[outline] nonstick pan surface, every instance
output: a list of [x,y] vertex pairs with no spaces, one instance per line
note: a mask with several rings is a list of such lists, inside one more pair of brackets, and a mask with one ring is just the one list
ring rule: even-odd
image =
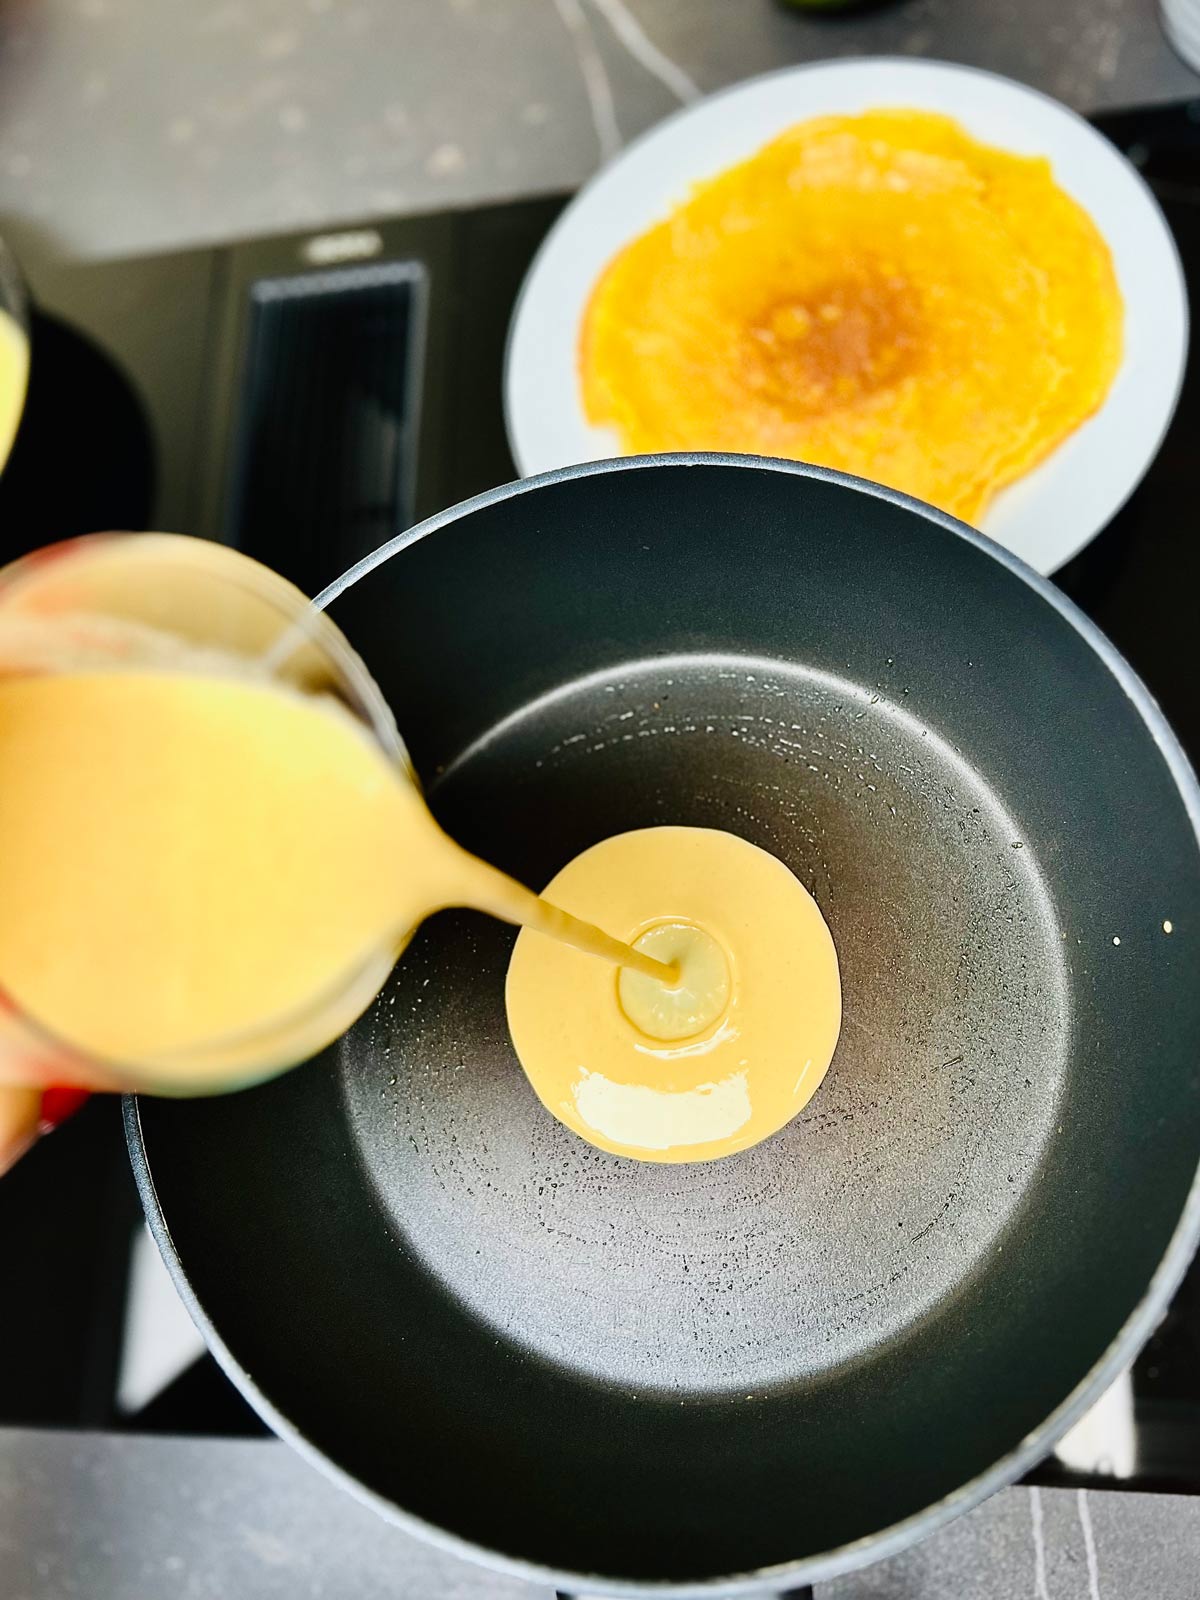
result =
[[1200,986],[1195,982],[1200,905],[1200,793],[1157,708],[1117,653],[1055,589],[968,529],[902,496],[816,469],[738,458],[690,457],[589,466],[503,488],[418,527],[354,572],[331,606],[388,696],[437,815],[463,842],[535,885],[603,835],[668,821],[729,828],[777,853],[810,887],[830,924],[843,970],[845,1026],[829,1076],[799,1119],[761,1147],[713,1164],[671,1167],[628,1162],[588,1148],[543,1112],[516,1065],[504,1026],[503,975],[513,933],[472,914],[442,914],[422,929],[375,1006],[336,1048],[274,1083],[222,1101],[129,1104],[134,1169],[166,1260],[225,1368],[278,1430],[397,1519],[470,1555],[569,1588],[761,1589],[828,1575],[905,1545],[1035,1462],[1134,1354],[1181,1275],[1200,1231]]

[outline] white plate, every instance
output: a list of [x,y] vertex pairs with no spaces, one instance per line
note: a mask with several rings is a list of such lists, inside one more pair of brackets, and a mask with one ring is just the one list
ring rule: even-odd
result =
[[596,278],[615,253],[685,199],[692,184],[752,155],[781,131],[810,116],[889,107],[917,108],[950,114],[978,139],[1014,152],[1049,156],[1057,182],[1089,212],[1111,249],[1126,310],[1124,360],[1104,405],[1041,465],[998,495],[982,519],[981,530],[1047,575],[1068,560],[1112,518],[1151,463],[1175,408],[1187,355],[1187,299],[1179,258],[1165,219],[1145,183],[1115,148],[1071,110],[1027,87],[989,73],[949,64],[884,58],[828,62],[789,69],[743,83],[688,108],[651,130],[591,182],[562,214],[532,265],[514,312],[505,373],[505,416],[513,455],[523,475],[621,453],[614,432],[589,426],[582,409],[576,367],[579,326]]

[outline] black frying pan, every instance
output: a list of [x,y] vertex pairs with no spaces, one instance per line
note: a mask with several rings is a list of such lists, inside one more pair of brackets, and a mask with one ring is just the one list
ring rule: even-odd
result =
[[223,1101],[130,1103],[129,1139],[147,1213],[175,1279],[229,1374],[278,1430],[393,1518],[469,1555],[569,1588],[755,1589],[817,1579],[899,1549],[1029,1468],[1131,1359],[1177,1284],[1200,1231],[1200,997],[1195,957],[1200,918],[1200,791],[1156,706],[1116,652],[1053,587],[965,527],[902,496],[818,470],[741,458],[688,457],[579,468],[497,490],[416,528],[350,574],[332,606],[388,695],[437,813],[465,843],[536,885],[602,835],[665,821],[728,827],[778,853],[813,890],[833,931],[843,970],[846,1025],[830,1074],[801,1117],[762,1147],[715,1164],[669,1167],[622,1161],[585,1146],[540,1110],[509,1049],[501,993],[511,930],[466,913],[437,917],[418,935],[378,1004],[337,1047],[278,1082]]

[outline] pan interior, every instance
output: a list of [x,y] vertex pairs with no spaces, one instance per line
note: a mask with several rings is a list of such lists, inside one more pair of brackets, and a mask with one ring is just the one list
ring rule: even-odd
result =
[[893,1342],[999,1252],[1053,1139],[1069,1053],[1070,1006],[1062,940],[1033,845],[966,761],[877,686],[752,658],[703,654],[648,660],[573,682],[497,724],[450,765],[430,789],[435,812],[464,843],[538,886],[581,848],[622,829],[672,822],[728,828],[778,855],[813,892],[832,930],[842,969],[845,1027],[828,1077],[801,1117],[763,1145],[720,1162],[672,1167],[626,1161],[588,1147],[547,1115],[526,1083],[507,1039],[502,989],[512,932],[466,912],[434,918],[415,939],[378,1003],[341,1045],[341,1088],[359,1158],[401,1248],[451,1295],[464,1315],[519,1351],[598,1383],[649,1394],[750,1395],[816,1380]]

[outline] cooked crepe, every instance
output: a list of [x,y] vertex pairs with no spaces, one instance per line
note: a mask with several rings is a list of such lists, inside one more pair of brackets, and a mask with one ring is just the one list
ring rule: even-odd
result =
[[1018,156],[978,143],[950,118],[906,109],[800,122],[747,161],[702,184],[673,214],[625,247],[601,275],[586,311],[581,337],[579,372],[589,421],[615,429],[626,453],[702,449],[759,453],[813,462],[871,478],[976,521],[994,493],[1038,463],[1101,405],[1122,360],[1123,306],[1107,244],[1086,212],[1056,184],[1048,160]]

